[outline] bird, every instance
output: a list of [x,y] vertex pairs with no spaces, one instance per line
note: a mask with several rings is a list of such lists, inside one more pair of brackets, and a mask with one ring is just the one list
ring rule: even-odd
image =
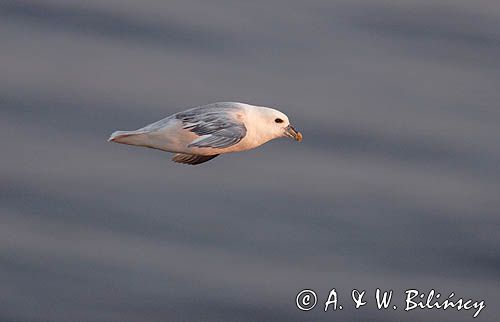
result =
[[302,142],[302,134],[291,125],[287,116],[283,113],[273,108],[258,106],[237,102],[218,102],[188,109],[174,114],[139,129],[131,131],[114,131],[107,141],[130,145],[146,147],[174,153],[172,161],[183,164],[196,165],[206,162],[222,154],[250,150],[258,147],[271,140],[282,137],[289,137]]

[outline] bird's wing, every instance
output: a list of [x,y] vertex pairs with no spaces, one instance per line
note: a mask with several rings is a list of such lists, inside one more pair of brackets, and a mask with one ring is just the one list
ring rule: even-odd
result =
[[187,147],[214,148],[225,148],[238,143],[245,137],[247,130],[243,121],[237,116],[242,114],[242,110],[236,106],[225,103],[216,103],[194,108],[175,114],[175,118],[182,122],[182,127],[200,136],[190,143]]
[[220,154],[211,155],[207,156],[197,155],[186,154],[182,154],[178,153],[180,154],[175,154],[173,158],[172,157],[172,161],[179,163],[187,164],[191,165],[195,165],[206,162],[218,156]]

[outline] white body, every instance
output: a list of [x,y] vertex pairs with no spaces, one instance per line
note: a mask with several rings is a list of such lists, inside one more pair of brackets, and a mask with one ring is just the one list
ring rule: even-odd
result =
[[291,126],[286,115],[275,109],[234,102],[219,102],[189,109],[170,116],[135,131],[117,131],[112,134],[109,141],[125,144],[147,147],[175,153],[172,159],[175,162],[194,165],[206,162],[222,154],[243,151],[255,148],[273,139],[286,136],[291,137],[298,141],[302,141],[302,135]]
[[[226,147],[221,148],[203,147],[189,147],[190,143],[204,137],[196,134],[189,130],[184,128],[182,121],[173,117],[168,117],[163,120],[134,131],[117,131],[111,136],[110,141],[132,145],[143,146],[170,152],[197,155],[211,155],[242,151],[255,148],[275,138],[284,136],[282,128],[289,123],[286,115],[274,109],[241,103],[229,103],[239,108],[234,112],[234,118],[239,121],[244,123],[246,130],[246,135],[236,144]],[[277,127],[270,123],[269,119],[275,120],[275,117],[282,118],[284,123]],[[158,122],[163,123],[159,129],[151,130]]]

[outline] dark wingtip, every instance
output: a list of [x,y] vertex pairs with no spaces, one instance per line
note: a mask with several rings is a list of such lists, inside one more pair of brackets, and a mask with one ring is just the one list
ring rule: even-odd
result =
[[184,154],[178,153],[180,154],[175,154],[172,159],[172,161],[179,163],[191,165],[197,165],[208,161],[218,156],[220,154],[211,155],[207,156],[199,155]]

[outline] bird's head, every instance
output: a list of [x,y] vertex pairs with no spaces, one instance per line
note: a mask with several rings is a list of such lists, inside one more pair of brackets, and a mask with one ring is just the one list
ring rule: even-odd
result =
[[283,113],[277,110],[270,108],[263,108],[261,111],[261,118],[264,124],[265,130],[268,134],[274,138],[285,137],[289,137],[294,139],[300,142],[302,139],[302,134],[298,131],[291,125],[287,116]]

